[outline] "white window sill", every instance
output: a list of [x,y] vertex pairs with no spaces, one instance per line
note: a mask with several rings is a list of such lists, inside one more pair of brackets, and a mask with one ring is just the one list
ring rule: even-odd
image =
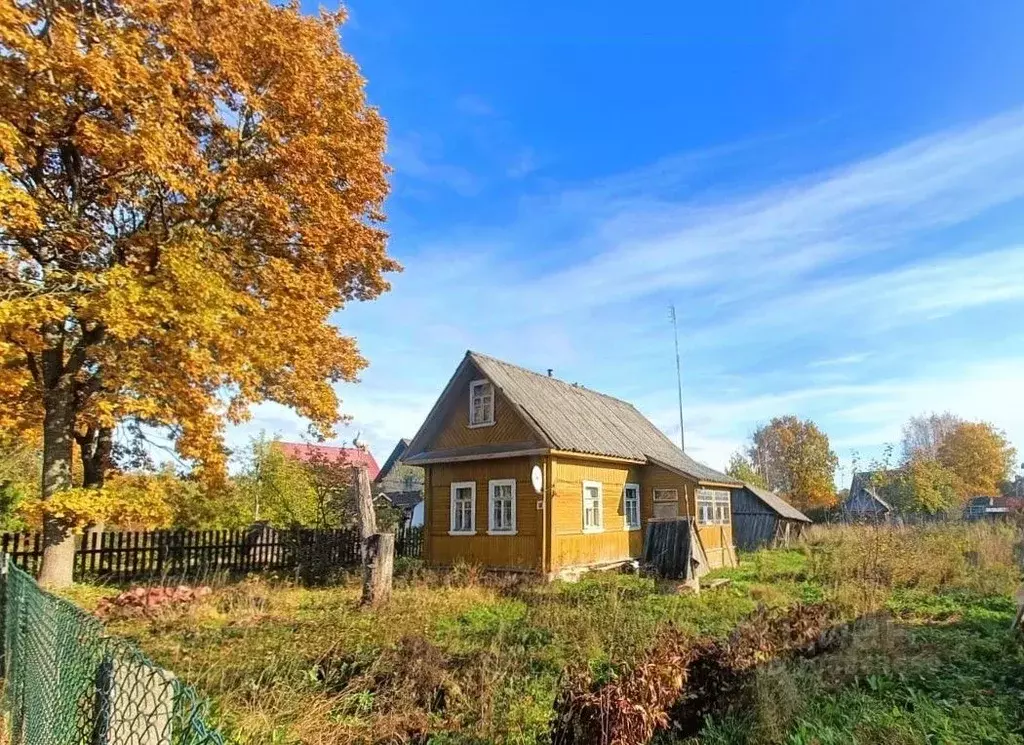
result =
[[641,525],[631,526],[627,525],[624,529],[628,532],[632,532],[637,531],[641,529]]
[[513,536],[517,535],[518,530],[488,530],[486,535],[497,536]]
[[472,536],[476,535],[476,531],[451,531],[451,529],[448,533],[449,536]]
[[490,421],[482,423],[478,423],[474,424],[472,423],[468,424],[468,428],[473,429],[493,426],[495,423],[494,419]]
[[581,531],[586,534],[593,533],[604,533],[604,527],[592,527],[588,528],[586,527]]

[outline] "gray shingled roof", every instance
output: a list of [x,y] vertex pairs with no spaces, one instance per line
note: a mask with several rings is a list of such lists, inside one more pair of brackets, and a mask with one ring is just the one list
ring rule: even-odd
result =
[[401,457],[406,451],[411,441],[407,438],[402,438],[396,445],[380,469],[374,482],[381,482],[400,461]]
[[880,475],[885,476],[891,476],[899,473],[902,469],[881,469],[879,470],[856,472],[853,477],[848,497],[844,500],[844,504],[854,498],[859,492],[863,492],[880,504],[887,510],[892,510],[891,505],[879,495],[877,490],[873,485],[875,478]]
[[769,507],[781,516],[788,519],[811,523],[812,521],[808,517],[770,490],[746,483],[746,488]]
[[632,405],[624,401],[474,352],[468,352],[467,357],[546,438],[554,449],[579,453],[625,458],[644,462],[650,461],[688,475],[698,480],[740,485],[739,481],[697,462],[683,452]]

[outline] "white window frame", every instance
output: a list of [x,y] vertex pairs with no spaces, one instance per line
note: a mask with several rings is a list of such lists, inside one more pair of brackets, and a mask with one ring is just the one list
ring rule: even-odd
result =
[[[697,512],[697,519],[698,525],[731,525],[731,494],[730,490],[698,488],[695,493]],[[726,508],[721,516],[717,515],[719,506]],[[711,519],[705,519],[705,509],[709,510]]]
[[[496,394],[496,389],[492,382],[487,379],[478,379],[470,382],[469,389],[469,428],[475,428],[493,426],[495,422]],[[489,385],[491,390],[490,399],[490,415],[488,421],[478,422],[474,423],[474,400],[475,396],[474,391],[478,385]]]
[[[582,481],[582,511],[581,515],[582,523],[582,531],[585,533],[596,533],[603,532],[603,483],[594,481]],[[595,526],[588,526],[586,522],[587,517],[587,490],[596,488],[597,492],[597,516],[598,524]]]
[[[625,483],[623,490],[623,499],[624,529],[628,531],[640,530],[642,520],[641,505],[641,488],[639,484],[633,483]],[[630,523],[629,506],[630,498],[628,496],[631,491],[635,494],[636,510],[636,524]]]
[[[516,479],[497,479],[488,481],[488,535],[517,535],[517,516],[516,512],[517,500]],[[500,529],[495,527],[494,522],[494,506],[495,496],[494,492],[495,488],[502,486],[511,486],[511,527],[506,529]]]
[[[449,535],[457,536],[461,535],[466,536],[476,534],[476,481],[467,481],[465,482],[453,482],[450,486],[450,512]],[[470,488],[471,496],[471,508],[470,512],[471,530],[455,530],[455,505],[457,490]]]

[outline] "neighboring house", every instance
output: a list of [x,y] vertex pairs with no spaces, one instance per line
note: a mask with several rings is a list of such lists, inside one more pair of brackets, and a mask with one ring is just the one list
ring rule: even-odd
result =
[[978,496],[969,500],[964,509],[964,520],[996,519],[1024,511],[1024,498],[996,496]]
[[278,442],[277,445],[286,456],[304,462],[308,462],[316,458],[322,458],[329,462],[340,462],[348,465],[365,467],[371,482],[377,477],[380,469],[373,455],[367,449],[356,447],[351,448],[303,443]]
[[401,459],[410,444],[410,440],[402,438],[396,445],[382,466],[374,482],[375,489],[386,498],[391,505],[402,512],[405,526],[418,527],[424,524],[423,490],[424,472],[422,468],[401,463]]
[[804,526],[812,523],[810,519],[772,491],[747,483],[744,488],[732,492],[733,539],[736,547],[743,550],[751,551],[767,547],[771,548],[789,545],[791,539],[798,537]]
[[489,567],[535,572],[548,577],[573,568],[613,565],[642,555],[645,525],[649,520],[689,518],[696,523],[698,537],[711,566],[735,563],[731,519],[732,490],[742,488],[742,483],[691,459],[629,403],[473,352],[468,351],[401,460],[406,464],[423,467],[426,499],[426,559],[433,565],[451,565],[461,560]]
[[856,521],[879,521],[886,520],[893,515],[893,507],[879,495],[876,484],[878,480],[893,472],[867,471],[855,473],[851,485],[849,495],[840,507],[844,519]]

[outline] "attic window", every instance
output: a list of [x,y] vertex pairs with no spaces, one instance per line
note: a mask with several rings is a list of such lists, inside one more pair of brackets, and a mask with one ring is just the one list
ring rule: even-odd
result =
[[494,393],[492,384],[487,380],[475,380],[470,383],[470,400],[469,427],[476,427],[489,426],[494,424]]

